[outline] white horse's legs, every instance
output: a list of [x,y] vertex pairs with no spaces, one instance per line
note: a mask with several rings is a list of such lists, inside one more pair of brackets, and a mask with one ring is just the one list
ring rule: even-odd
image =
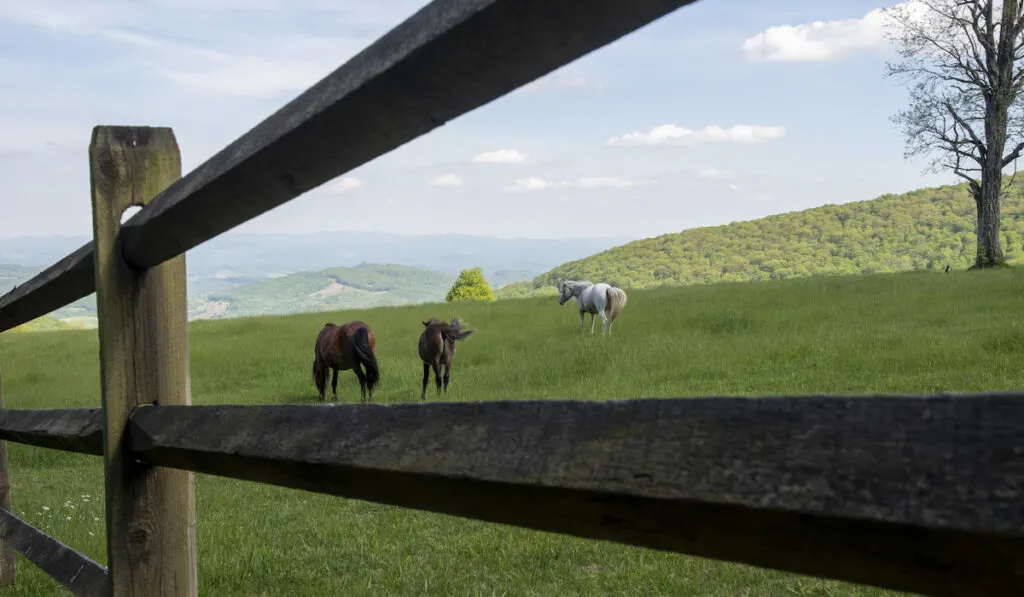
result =
[[581,330],[584,330],[584,322],[585,312],[581,309],[579,313],[580,321],[580,326]]
[[600,317],[602,321],[602,336],[610,332],[610,328],[607,316],[603,309],[600,313]]
[[595,330],[595,321],[596,321],[594,313],[591,313],[591,333],[593,334]]

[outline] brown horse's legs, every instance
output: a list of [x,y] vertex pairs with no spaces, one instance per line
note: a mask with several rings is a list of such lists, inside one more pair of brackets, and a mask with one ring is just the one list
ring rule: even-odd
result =
[[333,397],[333,401],[338,401],[337,390],[338,369],[331,368],[332,376],[331,384]]
[[426,389],[429,381],[430,369],[430,364],[425,362],[423,364],[423,376],[422,383],[421,400],[426,400]]
[[[360,384],[361,396],[361,402],[366,402],[367,386],[366,376],[362,369],[360,364],[357,361],[352,368],[355,373]],[[372,398],[372,392],[371,394],[371,400]]]
[[437,392],[439,396],[442,392],[442,379],[440,363],[439,361],[435,360],[432,366],[434,374]]
[[444,393],[447,394],[447,389],[449,382],[451,367],[451,361],[445,363],[445,369],[444,373],[443,382]]

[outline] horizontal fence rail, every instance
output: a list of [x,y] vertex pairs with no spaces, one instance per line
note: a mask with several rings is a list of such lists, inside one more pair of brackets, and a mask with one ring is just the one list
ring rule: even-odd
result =
[[1024,590],[1017,563],[1024,560],[1024,441],[1024,394],[924,397],[845,397],[640,399],[615,401],[532,401],[379,405],[139,407],[130,424],[133,456],[150,464],[647,547],[933,595],[1008,594]]
[[[153,267],[227,231],[562,66],[696,0],[434,0],[316,84],[161,193],[122,226],[123,257],[136,268]],[[27,283],[25,290],[0,297],[0,333],[94,292],[92,243]]]
[[28,445],[99,456],[103,455],[102,409],[0,409],[0,439]]
[[80,597],[108,597],[110,593],[109,577],[105,567],[48,535],[6,510],[0,508],[0,537],[14,547],[16,551],[45,572],[52,578],[74,594]]

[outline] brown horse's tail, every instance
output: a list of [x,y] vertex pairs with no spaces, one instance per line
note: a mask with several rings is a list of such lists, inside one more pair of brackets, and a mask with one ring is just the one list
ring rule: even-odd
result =
[[447,339],[454,341],[460,341],[474,334],[476,330],[464,330],[461,326],[461,321],[457,318],[453,319],[451,324],[442,328],[442,335]]
[[369,341],[369,332],[367,327],[361,327],[354,333],[352,342],[358,361],[366,368],[366,377],[367,387],[370,391],[378,384],[380,379],[378,363]]
[[623,289],[616,287],[609,287],[606,292],[606,313],[608,316],[609,322],[614,321],[621,312],[625,306],[627,301],[627,295]]

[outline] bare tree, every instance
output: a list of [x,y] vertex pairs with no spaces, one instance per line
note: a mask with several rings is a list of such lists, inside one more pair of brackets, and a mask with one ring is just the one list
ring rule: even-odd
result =
[[887,76],[902,76],[909,84],[909,107],[893,116],[893,121],[901,127],[907,141],[906,157],[929,156],[929,171],[950,170],[967,181],[977,209],[977,255],[972,269],[1004,265],[1000,238],[1000,199],[1003,187],[1003,170],[1017,160],[1024,149],[1024,110],[1018,100],[1024,79],[1022,60],[1024,56],[1024,17],[1020,10],[1020,0],[912,0],[886,9],[887,37],[894,43],[901,61],[887,64]]

